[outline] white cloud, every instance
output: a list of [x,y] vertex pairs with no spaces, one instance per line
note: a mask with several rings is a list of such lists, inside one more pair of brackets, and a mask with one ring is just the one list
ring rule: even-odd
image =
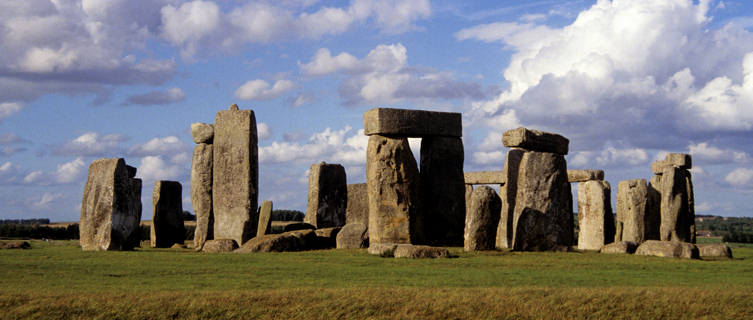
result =
[[337,72],[343,70],[353,70],[357,68],[359,64],[358,59],[348,53],[341,53],[336,56],[332,57],[329,49],[325,48],[322,48],[317,51],[315,55],[309,63],[305,64],[298,63],[299,66],[304,74],[315,76],[323,75]]
[[347,125],[344,129],[335,131],[329,128],[321,132],[311,135],[306,144],[273,141],[271,145],[259,147],[259,163],[285,163],[289,162],[302,163],[317,163],[323,161],[330,163],[335,163],[359,165],[365,164],[366,148],[368,141],[368,136],[364,136],[363,129],[352,135],[347,135],[353,129]]
[[141,159],[140,165],[138,166],[137,177],[142,179],[146,182],[151,182],[159,180],[170,180],[178,178],[180,176],[182,168],[178,165],[171,165],[167,163],[159,156],[146,156]]
[[725,178],[725,181],[731,185],[737,187],[744,187],[753,185],[753,169],[745,168],[737,168],[729,173]]
[[20,111],[24,106],[21,104],[13,102],[7,102],[3,103],[0,103],[0,122],[4,119]]
[[193,1],[181,4],[178,8],[171,5],[166,6],[161,9],[162,29],[162,36],[171,43],[183,47],[182,53],[187,57],[193,55],[196,51],[198,43],[201,39],[217,31],[220,26],[221,19],[219,7],[214,2],[208,1]]
[[102,136],[98,133],[94,132],[87,132],[73,140],[57,148],[55,154],[77,156],[113,156],[113,154],[119,153],[121,148],[120,143],[126,140],[124,136],[117,134],[111,134]]
[[12,166],[12,164],[10,161],[6,161],[3,165],[0,165],[0,173],[6,173],[10,171]]
[[124,103],[126,105],[161,105],[179,102],[185,100],[185,94],[182,89],[175,87],[173,88],[169,88],[163,91],[151,91],[146,93],[129,96]]
[[259,79],[254,80],[248,81],[236,90],[235,95],[238,98],[244,100],[267,100],[275,98],[293,89],[295,85],[291,80],[277,80],[272,87],[266,81]]
[[257,128],[257,135],[259,140],[265,140],[271,137],[271,130],[267,124],[262,122],[258,122],[256,126]]
[[69,162],[57,165],[57,169],[55,173],[55,180],[60,183],[71,183],[76,181],[80,179],[85,168],[85,164],[83,158],[79,157]]
[[29,204],[31,208],[38,210],[51,209],[53,202],[63,197],[63,194],[59,193],[54,193],[44,192],[40,199],[33,198],[27,199],[27,203]]
[[506,155],[506,151],[478,151],[473,153],[473,162],[480,165],[496,165],[500,168],[504,167],[504,163]]
[[25,184],[31,184],[39,182],[43,180],[44,178],[44,173],[41,171],[32,171],[32,172],[26,175],[23,180]]
[[130,148],[128,154],[135,156],[145,156],[168,155],[173,155],[184,151],[186,147],[176,136],[168,136],[166,137],[160,137],[154,138],[143,144],[134,146]]
[[729,149],[722,149],[714,146],[710,146],[708,143],[704,142],[705,143],[691,144],[688,147],[688,152],[692,155],[694,162],[703,163],[746,163],[750,161],[750,156],[745,152]]
[[617,149],[613,147],[608,147],[598,156],[596,158],[596,163],[601,166],[604,166],[618,164],[627,164],[635,166],[636,165],[647,163],[649,158],[647,153],[645,150],[638,148]]

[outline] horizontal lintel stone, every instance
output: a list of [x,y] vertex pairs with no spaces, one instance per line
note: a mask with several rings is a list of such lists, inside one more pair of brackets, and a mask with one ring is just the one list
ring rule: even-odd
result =
[[569,140],[561,135],[553,133],[551,133],[519,127],[515,129],[509,130],[503,133],[502,140],[504,146],[509,148],[513,147],[517,147],[533,151],[553,153],[563,155],[568,155]]
[[460,113],[386,108],[375,108],[364,112],[364,127],[365,135],[384,135],[388,136],[392,135],[404,137],[443,136],[458,137],[462,137],[462,119]]
[[568,180],[570,182],[582,182],[594,180],[604,180],[604,170],[567,170]]
[[481,184],[498,184],[503,185],[506,181],[503,171],[480,171],[476,172],[465,172],[464,175],[465,185]]

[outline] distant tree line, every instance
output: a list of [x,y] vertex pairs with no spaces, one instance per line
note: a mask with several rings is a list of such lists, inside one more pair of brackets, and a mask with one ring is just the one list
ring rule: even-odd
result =
[[696,230],[709,230],[713,235],[722,237],[723,241],[730,242],[753,243],[753,218],[741,217],[729,217],[725,218],[715,216],[699,215],[698,218],[703,218],[702,221],[696,221]]
[[51,220],[47,219],[2,219],[4,220],[0,220],[0,225],[9,224],[29,225],[42,224],[49,224]]
[[303,212],[296,210],[273,210],[271,214],[271,221],[303,221],[304,217],[305,216]]
[[64,226],[57,227],[43,226],[39,224],[0,224],[0,237],[7,238],[19,238],[42,239],[65,240],[70,240],[79,239],[79,228],[78,224],[73,224],[63,227]]

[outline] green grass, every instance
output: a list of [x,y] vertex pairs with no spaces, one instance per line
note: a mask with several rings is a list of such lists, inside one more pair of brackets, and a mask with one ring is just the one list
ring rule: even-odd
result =
[[204,254],[185,249],[141,249],[131,252],[83,252],[72,241],[32,242],[32,250],[0,250],[0,318],[208,318],[387,318],[573,318],[687,318],[689,311],[693,318],[753,318],[753,246],[732,245],[735,259],[707,261],[590,253],[531,253],[501,252],[465,253],[459,248],[451,249],[458,258],[426,260],[382,258],[366,254],[365,250],[330,250],[290,253],[228,254]]

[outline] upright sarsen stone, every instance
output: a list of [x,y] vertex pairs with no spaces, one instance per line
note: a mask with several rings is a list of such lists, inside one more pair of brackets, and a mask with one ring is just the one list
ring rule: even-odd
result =
[[645,228],[645,240],[660,240],[661,211],[660,207],[661,205],[661,194],[659,190],[661,182],[661,175],[655,175],[650,179],[647,190],[647,194],[646,215],[645,219],[646,223]]
[[661,215],[660,240],[665,241],[675,241],[695,243],[696,238],[695,233],[695,220],[693,188],[691,180],[691,175],[689,171],[675,166],[669,166],[663,170],[662,174],[660,187],[661,201]]
[[182,201],[182,187],[180,183],[176,181],[156,181],[153,190],[153,213],[152,226],[150,232],[151,246],[159,248],[168,248],[175,244],[183,244],[185,240],[185,230],[183,218]]
[[651,221],[648,221],[651,214],[647,214],[648,206],[648,187],[645,179],[622,180],[618,185],[617,204],[617,223],[621,225],[622,229],[621,234],[617,236],[616,241],[627,241],[641,243],[647,240],[650,240],[646,232]]
[[469,208],[465,218],[464,241],[464,251],[494,250],[495,245],[495,235],[499,220],[499,216],[501,209],[501,201],[497,193],[491,188],[487,186],[479,186],[473,190],[471,194]]
[[122,158],[97,159],[90,164],[87,181],[84,187],[81,211],[80,232],[80,244],[83,250],[130,250],[139,245],[138,241],[140,233],[141,205],[140,199],[141,187],[141,180],[132,178],[130,171]]
[[420,167],[422,208],[425,221],[425,229],[426,243],[432,245],[462,245],[463,237],[465,221],[465,189],[463,168],[464,156],[462,138],[456,137],[429,136],[422,139],[421,144],[421,156]]
[[584,182],[580,182],[578,186],[578,217],[579,225],[578,248],[582,250],[599,250],[606,244],[613,242],[615,234],[615,226],[611,203],[611,188],[608,182],[604,181],[591,180]]
[[210,144],[201,143],[195,146],[192,159],[190,193],[192,204],[196,217],[196,227],[194,235],[194,247],[196,251],[201,251],[205,242],[214,238],[213,235],[213,223],[212,194],[213,146]]
[[311,165],[309,172],[309,184],[307,208],[304,222],[311,224],[318,228],[325,228],[340,227],[344,226],[346,222],[347,192],[346,172],[343,166],[339,164],[329,164],[322,162],[323,163]]
[[367,227],[368,223],[368,189],[366,183],[361,183],[357,184],[347,184],[347,197],[346,220],[346,224],[356,223],[360,223]]
[[256,236],[262,236],[260,235],[270,234],[271,230],[271,216],[273,209],[273,201],[263,201],[260,208],[259,213],[259,221]]
[[250,110],[238,110],[237,105],[232,105],[228,111],[218,111],[214,125],[213,152],[213,187],[212,191],[214,222],[214,239],[232,239],[241,244],[255,236],[258,222],[257,210],[258,202],[258,155],[256,122],[254,112]]
[[506,183],[500,187],[501,211],[500,218],[496,235],[496,247],[501,249],[508,248],[512,248],[513,230],[513,221],[518,185],[518,176],[522,158],[525,150],[518,148],[512,148],[508,153],[505,162],[503,171],[504,179]]

